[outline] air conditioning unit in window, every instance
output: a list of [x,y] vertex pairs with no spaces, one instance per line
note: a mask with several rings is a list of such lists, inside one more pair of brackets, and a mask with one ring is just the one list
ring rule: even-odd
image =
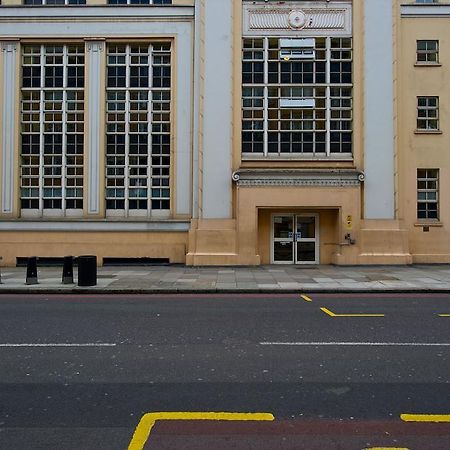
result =
[[290,108],[292,109],[296,108],[301,109],[310,109],[315,107],[315,99],[313,98],[280,98],[280,108]]
[[315,39],[280,39],[280,60],[296,60],[315,59]]

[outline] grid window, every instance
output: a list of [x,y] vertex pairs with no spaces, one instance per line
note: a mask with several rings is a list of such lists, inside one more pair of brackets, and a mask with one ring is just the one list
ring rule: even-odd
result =
[[260,39],[248,39],[244,41],[244,46],[242,70],[243,83],[263,83],[264,79],[264,56],[263,41]]
[[23,0],[23,4],[26,5],[82,5],[86,4],[86,0]]
[[107,105],[106,193],[107,214],[111,215],[128,216],[149,216],[167,215],[170,209],[170,171],[171,127],[170,123],[171,87],[171,43],[154,43],[133,45],[112,45],[108,46]]
[[439,130],[439,97],[435,96],[430,97],[417,97],[417,130],[428,131]]
[[243,151],[253,153],[263,153],[264,132],[263,134],[264,124],[263,112],[264,110],[264,89],[260,87],[253,88],[247,87],[243,89],[243,106],[242,141]]
[[242,152],[247,157],[345,157],[352,157],[352,40],[348,38],[331,38],[319,37],[304,39],[263,38],[243,39],[242,72]]
[[417,54],[416,52],[417,59],[417,63],[439,63],[439,40],[418,40],[417,43]]
[[172,0],[108,0],[108,4],[113,5],[138,5],[142,4],[147,5],[151,4],[158,5],[167,5],[172,4]]
[[[326,82],[326,42],[325,38],[319,38],[315,39],[315,45],[313,49],[309,49],[314,58],[297,59],[295,54],[299,51],[292,48],[284,49],[281,39],[271,38],[268,41],[268,84],[317,84]],[[303,56],[306,52],[306,49],[300,50]]]
[[83,207],[83,162],[84,140],[84,47],[77,45],[32,45],[23,47],[22,60],[21,137],[21,208],[24,215],[33,215],[37,214],[60,216],[81,215]]
[[439,169],[417,169],[417,215],[418,219],[428,219],[437,220],[439,217]]
[[[326,89],[309,87],[269,87],[268,92],[268,154],[290,154],[294,152],[306,154],[325,152],[325,123],[326,119],[325,106]],[[310,107],[301,105],[297,108],[295,104],[296,99],[301,99],[315,106]]]

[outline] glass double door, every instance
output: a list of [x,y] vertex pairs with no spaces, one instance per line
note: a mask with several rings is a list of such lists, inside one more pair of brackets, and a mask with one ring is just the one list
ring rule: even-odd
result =
[[319,264],[318,230],[318,215],[301,215],[287,214],[285,215],[274,215],[272,219],[272,262],[276,264]]

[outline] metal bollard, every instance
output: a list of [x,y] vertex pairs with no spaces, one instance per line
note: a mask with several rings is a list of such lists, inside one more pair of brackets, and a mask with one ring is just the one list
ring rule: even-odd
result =
[[65,256],[64,259],[63,263],[62,284],[72,284],[74,283],[73,274],[73,256]]
[[95,286],[97,283],[97,257],[92,255],[84,255],[79,257],[78,258],[78,286],[86,287],[89,286]]
[[37,257],[29,257],[27,262],[26,283],[27,285],[31,285],[38,284],[37,262]]

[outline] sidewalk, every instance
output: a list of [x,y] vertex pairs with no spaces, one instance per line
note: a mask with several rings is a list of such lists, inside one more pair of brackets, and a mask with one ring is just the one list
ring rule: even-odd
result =
[[[173,266],[105,267],[98,268],[98,283],[96,287],[84,288],[74,285],[65,285],[61,283],[62,268],[50,267],[39,268],[38,274],[39,284],[29,286],[25,285],[26,268],[1,268],[1,276],[0,293],[51,293],[55,292],[66,293],[129,293],[224,292],[262,292],[266,293],[287,292],[368,292],[373,291],[400,292],[411,291],[434,292],[450,292],[450,265],[378,266],[277,266],[273,265],[254,267],[188,267],[180,265]],[[75,283],[77,279],[77,269],[74,267]]]

